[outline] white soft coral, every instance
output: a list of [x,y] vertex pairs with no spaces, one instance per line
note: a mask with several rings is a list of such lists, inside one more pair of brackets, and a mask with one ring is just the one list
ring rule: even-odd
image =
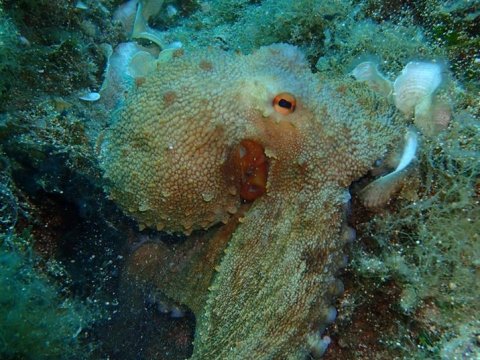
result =
[[394,171],[377,179],[364,188],[360,193],[360,196],[365,206],[370,207],[377,207],[386,204],[394,192],[397,191],[406,175],[408,166],[412,163],[415,158],[418,146],[418,135],[414,129],[409,129],[405,136],[405,142],[402,154],[397,166]]
[[133,39],[146,39],[153,42],[162,49],[165,47],[161,39],[161,33],[158,31],[149,27],[148,22],[149,18],[158,14],[163,4],[164,0],[130,0],[117,9],[114,14],[114,20],[120,21],[129,35]]

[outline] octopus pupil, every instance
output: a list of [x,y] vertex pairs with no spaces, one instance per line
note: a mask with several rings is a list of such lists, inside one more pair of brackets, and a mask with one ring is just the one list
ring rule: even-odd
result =
[[281,99],[278,103],[279,106],[284,108],[291,109],[292,107],[292,103],[284,99]]

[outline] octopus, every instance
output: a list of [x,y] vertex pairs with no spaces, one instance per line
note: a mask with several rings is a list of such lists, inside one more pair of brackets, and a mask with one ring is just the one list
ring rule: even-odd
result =
[[99,155],[109,196],[143,228],[174,234],[184,234],[185,239],[177,243],[146,242],[136,248],[128,260],[125,277],[130,281],[156,289],[169,301],[188,308],[195,314],[196,324],[192,359],[303,359],[321,352],[323,331],[336,315],[331,304],[344,288],[337,274],[345,264],[344,246],[356,236],[346,222],[350,199],[349,186],[367,173],[401,141],[402,125],[393,106],[363,85],[346,76],[339,79],[313,73],[301,50],[288,44],[273,44],[248,55],[214,49],[178,50],[168,62],[162,62],[129,93],[125,102],[113,116],[112,125],[105,131]]

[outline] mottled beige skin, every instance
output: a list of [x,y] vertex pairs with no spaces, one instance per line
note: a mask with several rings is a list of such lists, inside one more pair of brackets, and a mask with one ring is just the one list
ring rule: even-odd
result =
[[[228,223],[241,204],[234,173],[229,171],[229,155],[242,139],[252,139],[264,147],[269,165],[267,191],[239,216],[240,223],[229,222],[225,231],[214,228],[192,240],[220,245],[200,248],[195,259],[192,244],[183,264],[166,246],[147,246],[132,260],[129,271],[135,273],[136,279],[153,283],[173,299],[195,310],[197,321],[193,359],[300,359],[306,356],[319,338],[318,330],[325,324],[329,305],[338,290],[334,276],[344,262],[342,249],[346,240],[344,207],[348,199],[348,186],[368,171],[403,135],[398,126],[393,124],[394,111],[391,106],[348,78],[327,82],[311,72],[300,51],[288,45],[272,45],[247,56],[210,50],[186,54],[160,66],[127,100],[115,123],[105,136],[101,159],[112,197],[132,216],[141,223],[170,231],[187,233],[223,222]],[[277,113],[272,106],[272,99],[281,92],[290,92],[297,100],[296,110],[287,116]],[[172,257],[182,270],[169,269]],[[155,279],[155,267],[163,274]],[[208,289],[199,283],[211,283]]]

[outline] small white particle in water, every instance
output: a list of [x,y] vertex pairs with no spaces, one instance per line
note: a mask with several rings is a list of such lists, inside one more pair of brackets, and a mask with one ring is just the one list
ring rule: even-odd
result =
[[166,46],[167,49],[179,49],[183,47],[183,46],[182,42],[178,41],[175,41],[171,43]]
[[88,7],[84,2],[80,1],[78,1],[75,6],[78,9],[83,10],[87,10],[88,8]]
[[73,336],[73,338],[75,338],[79,335],[82,330],[82,329],[81,325],[77,330]]
[[90,102],[94,102],[99,100],[100,98],[100,94],[96,92],[91,92],[79,97],[79,99],[85,101]]
[[172,17],[176,15],[177,15],[178,11],[173,5],[168,5],[166,11],[167,9],[167,15],[168,17]]
[[18,39],[21,44],[28,47],[32,45],[31,44],[27,38],[23,36],[19,35],[21,36],[18,36]]

